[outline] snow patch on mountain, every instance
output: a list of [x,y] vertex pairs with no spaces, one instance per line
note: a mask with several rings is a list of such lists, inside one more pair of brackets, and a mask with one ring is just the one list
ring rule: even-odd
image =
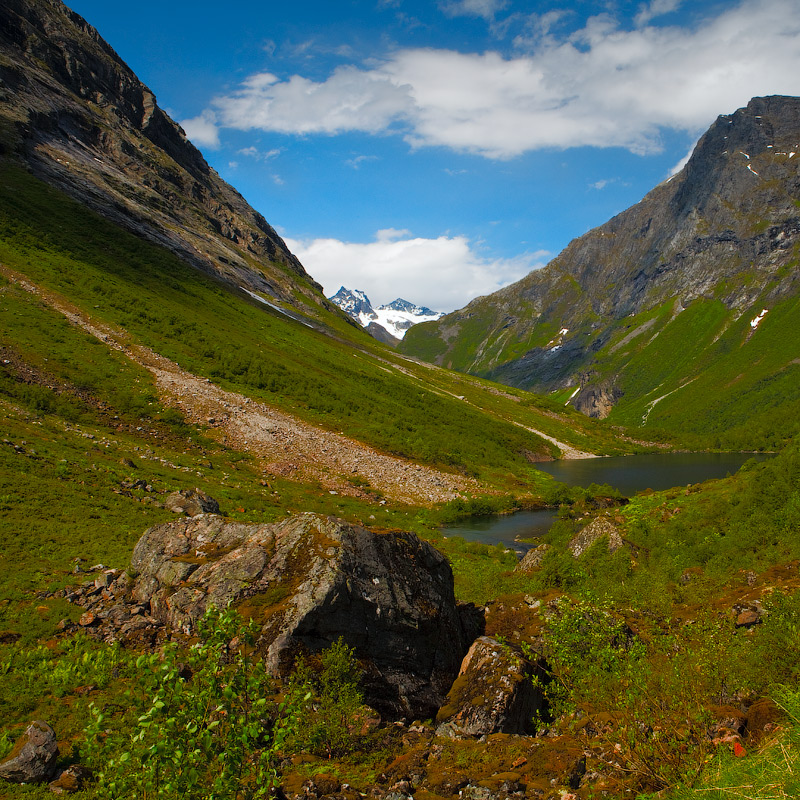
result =
[[380,325],[393,336],[398,339],[402,339],[408,329],[414,325],[423,322],[437,320],[444,315],[444,312],[436,312],[426,307],[421,307],[399,298],[388,304],[373,308],[366,294],[360,290],[351,290],[341,287],[337,293],[329,299],[364,327],[374,322]]

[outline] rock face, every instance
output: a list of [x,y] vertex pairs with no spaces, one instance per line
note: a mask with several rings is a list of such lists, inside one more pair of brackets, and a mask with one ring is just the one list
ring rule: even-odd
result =
[[5,0],[0,6],[0,114],[8,132],[0,151],[21,158],[40,177],[89,207],[142,237],[166,247],[197,268],[229,283],[304,307],[304,303],[331,308],[316,285],[268,222],[214,172],[178,125],[159,107],[153,94],[88,23],[57,0]]
[[542,664],[533,664],[516,651],[492,638],[483,636],[476,640],[463,660],[458,677],[450,691],[446,705],[440,709],[437,720],[440,724],[438,734],[455,736],[476,736],[495,733],[528,734],[536,732],[534,715],[546,707],[541,687],[534,684],[534,675],[544,679],[545,672]]
[[165,502],[165,507],[174,513],[183,513],[191,517],[206,513],[219,514],[220,510],[218,502],[205,493],[198,489],[191,489],[187,490],[180,490],[168,496]]
[[545,556],[550,549],[550,545],[546,544],[542,544],[535,548],[528,550],[515,568],[516,571],[527,573],[539,568]]
[[206,514],[149,528],[135,547],[131,568],[139,573],[133,591],[134,600],[149,607],[151,615],[174,629],[189,633],[210,604],[236,603],[246,617],[251,615],[263,625],[259,646],[273,674],[287,675],[299,653],[321,651],[341,636],[354,649],[366,672],[364,691],[370,705],[389,716],[425,717],[434,715],[452,684],[468,644],[454,596],[452,572],[446,559],[432,547],[408,532],[378,533],[312,514],[302,514],[279,524],[249,525]]
[[8,758],[0,764],[0,778],[15,783],[38,783],[50,780],[54,774],[59,751],[54,731],[46,722],[34,721],[28,727],[23,736],[19,739]]
[[608,552],[613,553],[624,545],[621,535],[615,525],[607,517],[596,517],[593,521],[583,528],[570,542],[568,546],[574,557],[578,558],[584,553],[596,542],[604,537],[608,537]]
[[[685,348],[690,345],[705,366],[712,352],[718,359],[742,345],[751,331],[746,322],[798,293],[795,249],[800,241],[800,97],[755,97],[746,107],[719,118],[699,141],[683,171],[653,189],[642,201],[570,243],[552,262],[515,283],[439,319],[411,329],[399,347],[402,352],[540,393],[569,387],[581,390],[569,401],[585,413],[604,417],[617,405],[631,404],[646,396],[651,402],[695,378]],[[705,403],[719,402],[720,380],[712,390],[700,380],[688,390]],[[681,359],[685,363],[669,375],[666,369],[651,369],[657,361],[666,364]],[[728,346],[719,336],[746,314]],[[714,301],[714,316],[698,321],[695,312]],[[787,353],[786,361],[775,368],[775,375],[798,355]],[[681,329],[688,319],[696,320],[691,332]],[[654,425],[664,402],[648,420]],[[665,345],[665,330],[674,338]]]

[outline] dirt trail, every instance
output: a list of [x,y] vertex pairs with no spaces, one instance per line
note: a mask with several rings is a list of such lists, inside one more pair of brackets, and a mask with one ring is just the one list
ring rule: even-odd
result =
[[259,459],[265,473],[299,479],[318,480],[324,488],[345,494],[362,495],[365,483],[392,500],[424,505],[452,500],[463,492],[489,491],[474,479],[437,470],[382,453],[358,441],[313,425],[241,394],[224,390],[210,381],[183,370],[179,365],[143,346],[132,343],[128,333],[92,319],[57,294],[34,284],[18,273],[0,264],[0,272],[10,281],[36,296],[111,348],[119,351],[154,375],[162,402],[179,408],[190,422],[210,427],[210,434],[231,448],[252,454]]

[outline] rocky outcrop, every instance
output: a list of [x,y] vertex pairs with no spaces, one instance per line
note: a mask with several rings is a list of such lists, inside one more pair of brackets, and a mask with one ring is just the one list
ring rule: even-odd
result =
[[593,521],[584,527],[569,543],[568,547],[574,557],[578,558],[595,544],[599,539],[608,538],[608,552],[613,553],[624,545],[620,532],[611,520],[606,517],[596,517]]
[[17,742],[11,753],[0,765],[0,778],[13,783],[38,783],[49,781],[54,775],[59,752],[55,732],[46,722],[33,721]]
[[23,159],[38,176],[104,216],[152,242],[164,246],[195,267],[229,283],[269,295],[293,305],[333,308],[274,229],[210,168],[199,151],[187,139],[183,130],[158,105],[155,98],[92,26],[57,0],[5,0],[0,6],[0,113],[7,134],[0,151]]
[[165,501],[165,507],[174,513],[183,513],[190,517],[206,513],[219,514],[220,510],[218,502],[205,493],[198,489],[191,489],[187,490],[180,490],[169,495]]
[[391,346],[395,347],[399,344],[400,340],[387,331],[383,326],[376,322],[372,321],[366,326],[366,331],[374,338],[378,341]]
[[604,419],[609,416],[612,409],[622,394],[609,382],[591,383],[591,378],[582,380],[582,387],[572,401],[573,406],[579,411],[587,416],[599,419]]
[[546,543],[538,546],[527,551],[515,568],[516,572],[529,573],[539,568],[547,553],[552,547]]
[[245,616],[258,620],[263,630],[258,645],[274,675],[287,675],[300,653],[321,651],[341,636],[352,647],[365,670],[364,689],[368,703],[386,715],[424,718],[435,714],[455,678],[468,643],[454,597],[452,572],[445,556],[412,534],[402,532],[378,533],[329,518],[306,513],[272,526],[231,522],[219,516],[208,514],[158,525],[145,532],[134,550],[131,566],[137,573],[132,599],[169,628],[192,634],[196,623],[210,605],[236,604]]
[[473,643],[463,661],[457,678],[448,695],[446,705],[441,708],[437,716],[437,734],[451,736],[478,736],[495,733],[530,734],[536,731],[535,715],[546,707],[541,683],[547,675],[543,663],[532,663],[518,651],[489,637],[481,637]]

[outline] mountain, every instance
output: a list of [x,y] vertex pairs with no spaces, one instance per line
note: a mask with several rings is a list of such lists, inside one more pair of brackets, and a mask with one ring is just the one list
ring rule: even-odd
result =
[[776,96],[756,98],[733,114],[719,117],[698,143],[683,171],[654,188],[642,201],[574,241],[546,267],[435,322],[415,327],[403,342],[402,351],[442,365],[534,391],[552,393],[586,413],[633,426],[659,427],[727,438],[728,443],[770,443],[794,430],[800,374],[800,321],[798,257],[800,246],[800,98]]
[[274,301],[316,315],[321,307],[331,310],[320,289],[268,222],[215,173],[173,120],[158,105],[155,97],[89,23],[56,0],[6,0],[0,7],[0,106],[2,110],[1,152],[23,160],[33,174],[138,236],[167,248],[192,266],[231,285],[267,295]]
[[[86,21],[55,0],[10,0],[0,8],[0,281],[5,307],[16,309],[0,319],[0,413],[8,426],[18,404],[31,412],[118,424],[140,439],[160,415],[200,429],[259,465],[262,475],[281,476],[316,498],[320,484],[341,494],[375,498],[361,487],[368,486],[395,502],[435,503],[456,497],[461,491],[489,491],[498,482],[533,486],[543,480],[532,464],[566,451],[621,452],[640,447],[602,432],[570,410],[553,416],[551,404],[457,375],[418,364],[379,345],[323,294],[270,225],[212,170],[146,88]],[[256,422],[246,422],[251,400]]]
[[444,312],[436,312],[426,307],[421,307],[399,298],[388,304],[373,308],[366,294],[360,290],[350,290],[342,286],[336,294],[329,299],[346,313],[362,325],[376,338],[387,343],[396,344],[412,326],[420,323],[440,319]]

